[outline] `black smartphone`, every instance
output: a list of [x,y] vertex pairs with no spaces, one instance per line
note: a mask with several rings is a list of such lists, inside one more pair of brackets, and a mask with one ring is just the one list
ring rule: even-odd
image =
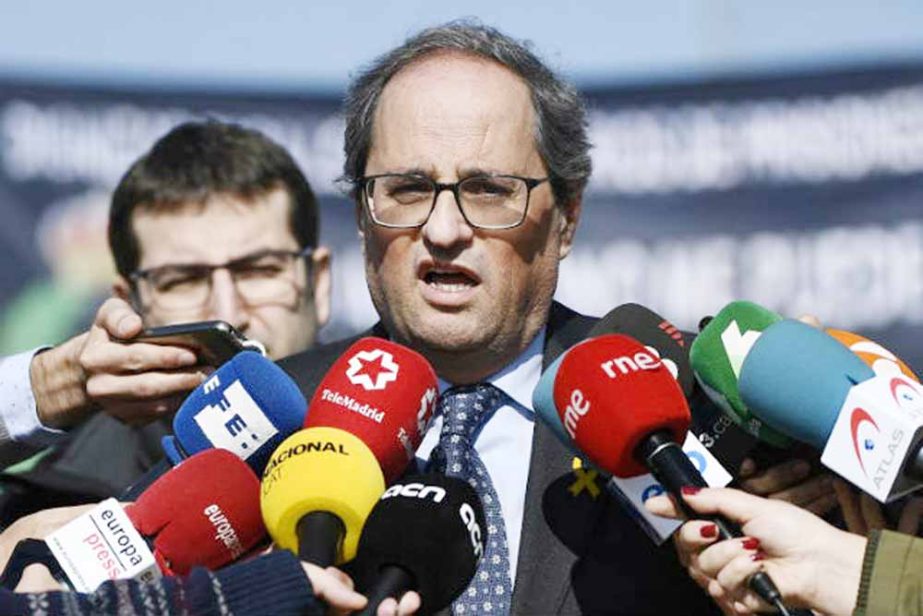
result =
[[245,350],[256,350],[265,356],[265,350],[259,342],[249,340],[227,322],[216,320],[208,321],[183,323],[147,329],[129,342],[144,342],[156,344],[180,346],[192,349],[204,364],[217,367],[225,363],[238,353]]

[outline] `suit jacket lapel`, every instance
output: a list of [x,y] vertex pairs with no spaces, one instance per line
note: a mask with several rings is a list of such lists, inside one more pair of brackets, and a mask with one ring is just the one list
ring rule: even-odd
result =
[[[545,491],[550,484],[570,470],[573,456],[541,421],[536,421],[533,438],[516,577],[511,607],[513,614],[557,613],[570,592],[571,569],[578,557],[554,535],[545,519],[544,502]],[[548,322],[543,361],[543,370],[565,350],[583,339],[595,320],[578,314],[555,302],[552,306]]]

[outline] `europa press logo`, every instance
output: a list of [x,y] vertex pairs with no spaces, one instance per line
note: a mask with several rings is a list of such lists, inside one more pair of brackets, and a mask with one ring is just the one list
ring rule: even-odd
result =
[[[874,451],[876,445],[874,437],[880,433],[880,429],[874,419],[866,410],[860,407],[853,408],[850,418],[850,423],[851,435],[855,453],[864,474],[868,476],[864,464],[864,453]],[[863,427],[866,425],[870,426],[867,428]]]
[[397,379],[399,367],[390,353],[380,349],[373,349],[358,352],[347,361],[349,365],[346,374],[352,384],[362,387],[367,390],[381,390],[386,388],[389,383]]

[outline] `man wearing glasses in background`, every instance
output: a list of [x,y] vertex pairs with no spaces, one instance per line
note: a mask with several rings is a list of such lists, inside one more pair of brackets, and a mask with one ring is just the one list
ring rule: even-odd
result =
[[[263,344],[271,358],[283,357],[312,347],[318,330],[329,318],[330,277],[328,249],[318,246],[318,208],[309,184],[288,152],[261,134],[235,125],[210,121],[184,124],[172,130],[131,166],[113,193],[108,236],[118,275],[113,287],[115,297],[102,304],[89,331],[47,351],[13,356],[0,365],[1,418],[8,454],[19,443],[42,447],[70,437],[29,472],[17,478],[15,487],[4,484],[3,517],[8,520],[28,510],[117,494],[162,457],[160,438],[168,432],[168,420],[191,389],[203,381],[204,368],[189,349],[129,341],[145,327],[214,319],[227,321],[246,336]],[[18,376],[9,368],[17,362],[22,365]]]

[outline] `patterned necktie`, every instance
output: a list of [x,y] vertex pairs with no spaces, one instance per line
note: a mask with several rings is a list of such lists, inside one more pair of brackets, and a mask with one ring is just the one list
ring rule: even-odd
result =
[[485,543],[485,551],[474,577],[468,587],[453,604],[453,612],[458,615],[485,614],[509,614],[512,589],[510,578],[509,551],[500,504],[486,467],[474,447],[473,439],[477,432],[496,410],[509,403],[507,395],[492,385],[482,384],[454,387],[444,392],[438,402],[437,413],[441,413],[443,420],[439,441],[430,457],[430,470],[467,480],[481,498],[488,528]]

